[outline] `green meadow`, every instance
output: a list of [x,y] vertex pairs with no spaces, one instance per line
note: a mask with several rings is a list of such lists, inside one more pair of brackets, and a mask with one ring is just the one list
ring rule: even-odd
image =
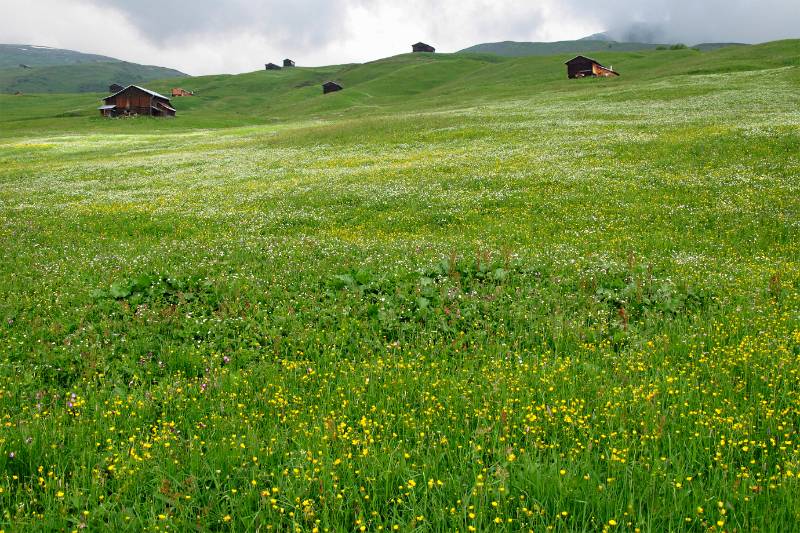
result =
[[181,72],[171,69],[125,62],[108,57],[46,47],[27,45],[0,44],[0,93],[54,93],[103,91],[118,80],[141,84],[160,78],[186,76]]
[[[168,80],[147,85],[162,93],[177,85],[197,92],[197,97],[174,99],[177,119],[102,119],[96,109],[102,94],[0,96],[0,531],[416,531],[423,532],[514,531],[797,531],[800,513],[800,40],[751,47],[597,54],[597,59],[623,73],[619,79],[566,80],[564,57],[505,58],[487,55],[405,55],[365,64]],[[346,90],[323,97],[319,84],[332,78]]]

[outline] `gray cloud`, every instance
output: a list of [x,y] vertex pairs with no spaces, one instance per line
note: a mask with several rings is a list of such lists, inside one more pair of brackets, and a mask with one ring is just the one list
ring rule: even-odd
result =
[[127,15],[128,21],[160,45],[184,37],[226,35],[232,32],[244,32],[262,35],[277,43],[291,43],[301,46],[311,46],[325,43],[335,36],[343,21],[344,12],[341,4],[352,3],[339,1],[301,0],[284,1],[278,0],[194,0],[190,2],[155,0],[105,0],[96,4],[116,8]]
[[[194,0],[189,3],[158,0],[107,0],[97,5],[113,6],[128,14],[129,21],[157,42],[165,42],[178,36],[223,34],[233,31],[255,32],[275,42],[316,47],[340,36],[345,29],[348,11],[356,6],[376,13],[393,0],[215,0]],[[635,37],[652,40],[717,41],[762,41],[798,35],[797,25],[800,20],[800,0],[563,0],[558,4],[575,17],[598,23],[620,38]],[[443,37],[461,32],[494,35],[504,32],[508,39],[521,39],[533,33],[542,20],[543,7],[553,3],[548,0],[534,2],[471,0],[430,2],[407,0],[405,6],[409,13],[418,15],[420,27]],[[393,20],[375,20],[376,24],[392,25]],[[454,22],[469,24],[472,28],[454,27]]]
[[610,0],[602,3],[589,0],[567,0],[574,12],[583,12],[599,21],[618,39],[647,40],[654,42],[683,42],[694,44],[701,42],[725,42],[734,41],[754,43],[800,36],[798,25],[800,18],[800,1],[796,0]]

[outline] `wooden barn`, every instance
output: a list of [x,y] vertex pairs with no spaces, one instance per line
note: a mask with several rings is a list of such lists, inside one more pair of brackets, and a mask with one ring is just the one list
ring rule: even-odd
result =
[[194,93],[181,88],[173,88],[171,91],[171,96],[174,97],[183,97],[194,96]]
[[104,103],[99,109],[102,116],[109,117],[140,115],[159,117],[172,117],[176,116],[176,110],[171,106],[170,99],[160,94],[138,86],[132,85],[105,98]]
[[413,45],[412,44],[412,49],[413,53],[435,53],[435,48],[423,42],[419,42]]
[[114,83],[109,86],[109,92],[113,94],[123,90],[126,88],[118,84]]
[[288,68],[294,67],[296,66],[294,61],[290,59],[284,59],[283,63],[283,67]]
[[605,67],[597,61],[583,56],[578,56],[566,62],[568,74],[568,78],[573,79],[587,77],[610,77],[619,76],[620,74],[613,70],[613,67]]
[[265,69],[268,70],[281,70],[282,67],[276,64],[272,63],[269,63],[265,65]]
[[338,83],[331,81],[327,81],[323,86],[323,94],[326,94],[343,90],[343,87]]

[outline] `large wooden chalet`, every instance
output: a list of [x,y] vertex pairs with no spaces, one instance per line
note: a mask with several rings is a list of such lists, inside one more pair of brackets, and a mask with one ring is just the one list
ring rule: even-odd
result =
[[105,98],[104,103],[99,109],[102,116],[109,117],[140,115],[159,117],[172,117],[176,116],[176,111],[171,105],[170,99],[156,92],[134,85],[130,86]]
[[620,74],[613,70],[613,67],[605,67],[597,61],[583,56],[578,56],[565,63],[567,67],[568,75],[569,79],[588,77],[610,77],[619,76]]

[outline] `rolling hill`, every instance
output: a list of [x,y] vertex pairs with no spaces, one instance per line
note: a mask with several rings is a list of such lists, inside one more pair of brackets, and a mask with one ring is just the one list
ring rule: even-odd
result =
[[0,44],[0,69],[27,65],[33,67],[82,64],[104,62],[118,62],[115,58],[99,55],[83,53],[76,51],[35,45],[13,44]]
[[[526,97],[539,92],[581,90],[581,84],[566,80],[563,55],[519,57],[503,57],[491,54],[405,54],[368,63],[314,68],[287,69],[280,71],[259,71],[242,75],[197,77],[182,81],[199,96],[177,100],[177,104],[199,120],[204,113],[250,121],[267,120],[290,120],[302,116],[312,117],[331,113],[352,115],[373,113],[386,109],[422,110],[494,101],[498,99]],[[722,49],[705,53],[690,49],[678,50],[621,52],[600,52],[596,58],[605,64],[614,65],[623,75],[612,82],[617,90],[646,81],[678,76],[757,70],[800,65],[800,41],[781,41],[751,47]],[[342,83],[346,90],[334,95],[322,96],[319,85],[329,79]],[[152,84],[155,90],[168,91],[171,81]]]
[[31,45],[0,44],[0,92],[9,93],[67,93],[104,91],[112,83],[142,83],[155,79],[172,78],[186,76],[182,72],[172,69],[126,62],[109,57],[53,48]]
[[722,48],[735,47],[740,47],[751,46],[743,43],[730,42],[732,43],[699,43],[691,47],[700,51],[712,51],[717,50]]
[[[671,45],[637,42],[619,42],[612,40],[605,34],[596,34],[580,40],[552,42],[521,42],[509,41],[479,44],[462,50],[457,53],[488,53],[511,57],[530,56],[545,56],[560,53],[569,53],[573,54],[592,53],[603,51],[624,52],[650,50],[667,48]],[[692,47],[702,51],[708,51],[731,46],[746,46],[739,43],[704,43]]]
[[[761,70],[800,65],[800,41],[794,40],[700,52],[691,49],[658,51],[604,52],[594,54],[599,61],[613,66],[623,74],[621,78],[609,81],[587,80],[575,82],[565,79],[564,55],[519,57],[506,57],[490,54],[405,54],[368,63],[254,72],[240,75],[220,75],[161,80],[148,83],[146,87],[165,93],[177,83],[196,93],[195,97],[173,99],[179,117],[176,121],[140,122],[150,129],[179,129],[187,127],[225,127],[340,116],[355,117],[395,110],[422,111],[490,103],[500,100],[525,98],[554,91],[564,93],[583,90],[586,83],[597,83],[599,91],[645,91],[643,82],[656,83],[660,80],[674,77]],[[118,129],[118,122],[99,120],[96,109],[105,90],[103,86],[95,94],[0,96],[0,121],[5,131],[39,129],[45,121],[52,127],[74,131]],[[321,94],[320,83],[333,79],[344,85],[345,91],[325,96]],[[138,121],[131,121],[125,128],[137,128]]]
[[586,53],[600,50],[617,51],[631,51],[652,50],[656,48],[658,44],[638,43],[626,43],[604,40],[585,40],[581,40],[550,42],[521,42],[509,41],[478,44],[462,50],[457,53],[488,53],[511,57],[532,56],[545,56],[562,53]]

